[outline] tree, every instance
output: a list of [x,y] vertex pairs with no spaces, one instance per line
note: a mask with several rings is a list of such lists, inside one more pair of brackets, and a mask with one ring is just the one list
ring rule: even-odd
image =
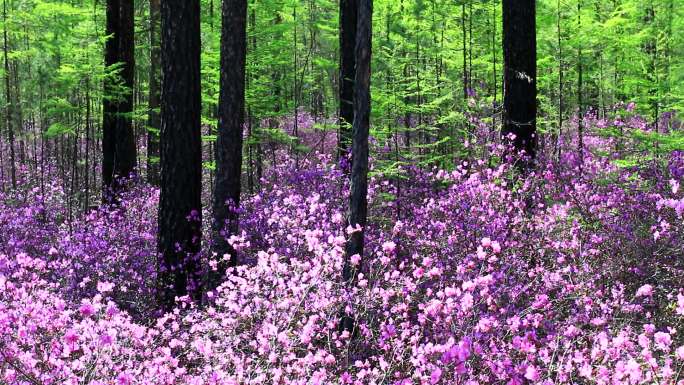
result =
[[[211,279],[213,285],[225,274],[227,265],[235,266],[237,262],[237,256],[226,240],[226,237],[237,233],[238,225],[237,207],[239,206],[241,189],[242,152],[245,97],[246,28],[247,14],[247,0],[224,0],[222,8],[221,63],[218,121],[218,132],[216,144],[216,171],[213,202],[213,218],[212,227],[213,233],[212,246],[219,263],[217,274]],[[227,254],[232,255],[228,263],[224,262],[223,256]]]
[[[135,171],[137,158],[135,141],[132,123],[133,101],[133,86],[135,66],[134,57],[134,8],[133,1],[108,0],[106,14],[106,32],[109,37],[105,45],[105,65],[110,72],[104,83],[103,114],[103,199],[109,203],[115,202],[115,196],[122,186],[117,182],[121,178],[129,178]],[[121,96],[116,90],[119,81],[119,77],[125,90]],[[118,66],[120,62],[120,73]]]
[[120,2],[119,52],[121,65],[121,76],[124,88],[118,108],[115,151],[114,174],[116,178],[129,178],[135,172],[137,161],[137,152],[132,122],[134,78],[135,70],[135,44],[134,25],[135,17],[134,0]]
[[[103,153],[102,164],[103,198],[104,202],[109,202],[111,198],[110,192],[112,185],[114,172],[115,152],[115,135],[117,123],[116,115],[117,111],[116,103],[114,94],[115,84],[115,80],[113,76],[106,76],[104,83],[103,112],[102,135],[102,149]],[[105,66],[108,70],[114,67],[118,61],[119,33],[120,4],[119,0],[107,0],[106,7],[106,34],[110,37],[106,40],[105,47]]]
[[155,185],[159,185],[159,132],[161,124],[159,112],[160,102],[160,54],[160,6],[161,8],[160,0],[150,0],[149,8],[150,28],[150,62],[149,85],[148,117],[147,138],[147,179],[150,184]]
[[4,26],[3,30],[4,48],[4,59],[5,75],[6,97],[5,120],[8,133],[8,137],[10,148],[10,155],[11,177],[12,187],[16,189],[17,185],[15,162],[15,130],[14,126],[16,122],[15,115],[15,106],[13,102],[13,97],[11,93],[10,77],[11,75],[8,53],[9,48],[8,44],[7,17],[7,1],[3,0],[3,16]]
[[201,133],[200,125],[201,107],[200,62],[200,0],[163,0],[161,8],[162,51],[161,58],[162,76],[160,158],[161,173],[158,224],[158,249],[161,256],[159,279],[161,308],[168,311],[174,307],[174,296],[183,296],[189,293],[196,296],[199,292],[199,267],[196,258],[201,246]]
[[356,61],[355,56],[355,50],[357,27],[357,0],[340,0],[339,11],[339,112],[340,129],[338,151],[338,156],[347,156],[352,140],[351,126],[354,118],[354,105],[353,101],[354,93],[354,82]]
[[[502,134],[506,137],[511,134],[516,136],[512,143],[517,151],[523,151],[532,161],[535,157],[536,143],[536,38],[535,0],[503,0],[503,40],[504,62],[504,122]],[[533,164],[530,162],[518,163],[526,169]]]
[[[352,151],[351,186],[349,205],[349,224],[353,227],[361,226],[360,230],[353,232],[347,244],[343,272],[343,279],[348,285],[355,281],[361,263],[353,264],[352,257],[357,256],[362,260],[364,248],[364,235],[367,219],[368,164],[369,150],[368,142],[370,113],[371,109],[370,88],[372,33],[372,0],[359,0],[358,4],[357,35],[355,50],[356,56],[356,67],[354,87],[354,113]],[[350,330],[354,327],[350,316],[346,315],[343,319],[343,329]]]

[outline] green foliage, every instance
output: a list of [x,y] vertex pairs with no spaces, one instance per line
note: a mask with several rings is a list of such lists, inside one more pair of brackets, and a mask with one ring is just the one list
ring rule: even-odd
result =
[[[466,145],[479,129],[495,134],[501,121],[502,83],[501,1],[494,0],[375,0],[373,20],[372,93],[372,133],[376,160],[374,172],[396,178],[404,178],[403,166],[410,165],[450,167],[471,155],[472,147]],[[618,102],[636,101],[637,112],[648,117],[651,123],[667,111],[684,112],[684,8],[675,0],[541,0],[537,2],[538,90],[538,128],[543,137],[556,135],[579,108],[593,108],[602,117]],[[101,118],[104,79],[115,81],[114,99],[133,90],[137,104],[132,116],[143,133],[147,127],[150,66],[149,1],[136,1],[136,89],[127,91],[118,80],[120,65],[104,68],[105,18],[103,1],[22,0],[9,2],[8,19],[0,23],[8,32],[8,56],[16,76],[12,77],[24,118],[36,117],[46,138],[84,134],[86,107],[91,106],[91,125],[98,129]],[[311,150],[280,128],[280,120],[293,115],[296,109],[316,116],[315,131],[336,130],[338,70],[338,0],[252,0],[248,2],[246,118],[250,126],[244,142],[247,149],[270,143],[283,144],[298,152]],[[221,0],[202,0],[202,66],[203,142],[215,142],[218,110],[221,18]],[[609,127],[600,134],[637,142],[643,151],[656,155],[684,147],[682,134],[662,127],[657,134]],[[579,66],[583,69],[583,84],[578,84]],[[1,92],[0,101],[4,107],[10,104]],[[19,139],[32,135],[28,132],[19,132]],[[470,88],[470,96],[464,96],[465,88]],[[580,91],[584,102],[578,106]]]

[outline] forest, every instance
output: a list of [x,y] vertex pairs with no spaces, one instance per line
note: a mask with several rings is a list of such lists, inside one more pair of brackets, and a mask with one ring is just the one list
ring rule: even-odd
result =
[[684,385],[684,187],[684,0],[0,0],[0,385],[328,385],[485,385]]

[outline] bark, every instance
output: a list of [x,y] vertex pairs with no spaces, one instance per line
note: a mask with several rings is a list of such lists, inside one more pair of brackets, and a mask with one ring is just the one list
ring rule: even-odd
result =
[[352,140],[352,131],[351,126],[354,119],[354,84],[356,60],[355,57],[355,51],[357,28],[357,2],[360,0],[340,0],[339,39],[340,53],[339,106],[339,112],[340,128],[338,157],[346,156],[349,151]]
[[[240,202],[244,113],[245,103],[245,77],[247,0],[223,0],[222,11],[221,63],[218,131],[216,145],[216,174],[213,200],[212,247],[219,262],[217,274],[212,274],[212,284],[216,284],[225,273],[227,266],[236,266],[238,256],[225,239],[238,231],[238,216],[236,210]],[[227,264],[223,258],[225,254],[230,254],[230,259]]]
[[161,55],[160,48],[160,6],[161,8],[160,0],[150,0],[150,44],[151,48],[150,57],[149,92],[148,108],[147,153],[147,179],[150,184],[155,185],[159,185],[159,132],[161,124],[159,112],[160,104],[160,79],[161,81],[160,66]]
[[137,152],[132,120],[135,64],[134,51],[135,46],[134,33],[134,1],[130,0],[120,1],[119,60],[122,64],[120,76],[126,89],[118,106],[117,127],[115,137],[115,148],[114,175],[118,178],[130,178],[135,171],[137,163]]
[[522,169],[527,169],[533,165],[536,148],[536,49],[535,0],[503,0],[503,40],[504,62],[504,122],[502,134],[506,139],[510,133],[516,137],[511,141],[517,151],[524,151],[529,160],[517,163]]
[[161,170],[159,214],[158,219],[158,249],[161,256],[159,277],[160,305],[164,311],[170,311],[174,305],[174,297],[190,294],[196,299],[200,291],[197,255],[200,250],[201,234],[201,143],[200,20],[200,0],[163,0],[161,8],[162,45],[161,62],[162,71],[160,161]]
[[127,91],[122,95],[115,95],[115,87],[118,80],[116,76],[108,76],[104,83],[103,114],[103,159],[102,163],[103,185],[103,199],[105,203],[116,203],[116,196],[122,187],[117,179],[130,177],[135,171],[137,160],[135,140],[132,123],[133,97],[133,85],[135,64],[134,59],[134,6],[132,1],[107,0],[106,21],[106,32],[109,38],[105,44],[105,66],[110,69],[118,63],[122,63],[119,75]]
[[[580,163],[580,173],[584,162],[583,146],[584,116],[583,84],[583,70],[582,45],[580,41],[578,46],[577,55],[577,68],[578,78],[577,85],[578,89],[577,91],[578,113],[578,151]],[[578,0],[577,5],[577,17],[578,31],[581,31],[581,0]]]
[[564,91],[563,82],[564,69],[563,64],[563,57],[561,27],[562,14],[561,13],[561,1],[557,0],[557,32],[558,54],[559,67],[558,84],[559,89],[558,94],[558,103],[559,107],[558,118],[558,130],[556,140],[554,141],[558,162],[561,160],[562,147],[559,141],[562,141],[563,111],[564,110],[563,91]]
[[[107,203],[111,198],[110,190],[112,186],[114,170],[115,148],[115,134],[117,122],[116,115],[117,111],[116,102],[113,95],[115,80],[110,76],[106,76],[104,83],[102,136],[102,149],[103,153],[102,166],[103,192],[103,200]],[[106,9],[106,35],[109,36],[105,44],[105,67],[109,69],[118,62],[119,32],[118,34],[120,9],[119,0],[107,0]]]
[[[369,149],[368,145],[370,110],[370,88],[372,33],[372,0],[359,0],[358,11],[357,37],[355,51],[357,60],[356,65],[354,95],[354,110],[351,179],[351,191],[349,203],[349,224],[354,227],[361,226],[361,231],[354,232],[347,244],[343,272],[343,279],[348,285],[352,285],[356,278],[359,268],[363,264],[353,265],[351,261],[351,257],[358,254],[363,260],[364,244],[364,233],[367,221],[368,161]],[[350,331],[353,327],[353,323],[350,315],[346,315],[343,319],[343,328]]]
[[10,172],[12,187],[16,190],[17,184],[16,176],[15,155],[15,108],[16,108],[11,91],[10,76],[11,76],[9,59],[8,58],[8,49],[7,12],[7,1],[3,0],[3,17],[5,24],[3,31],[4,45],[5,87],[6,85],[6,100],[7,106],[5,110],[6,128],[8,133],[10,164]]
[[464,110],[467,105],[468,92],[469,86],[468,72],[467,59],[467,42],[466,19],[466,4],[467,3],[463,2],[462,7],[461,21],[462,33],[462,48],[463,70],[463,86]]

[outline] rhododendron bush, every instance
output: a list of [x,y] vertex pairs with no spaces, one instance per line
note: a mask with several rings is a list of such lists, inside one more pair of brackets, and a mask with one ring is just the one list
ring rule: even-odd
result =
[[[278,165],[266,171],[260,191],[246,197],[241,209],[241,234],[230,239],[241,261],[216,290],[206,293],[202,304],[181,297],[174,312],[159,315],[156,305],[156,206],[159,191],[144,185],[133,186],[117,208],[101,208],[71,222],[66,219],[63,191],[56,183],[38,189],[29,170],[21,171],[25,190],[0,193],[0,381],[7,384],[530,384],[684,384],[684,331],[684,199],[682,155],[674,151],[659,167],[649,162],[633,167],[616,167],[610,156],[586,152],[581,169],[577,154],[566,150],[560,162],[541,161],[534,173],[523,179],[512,166],[484,160],[461,164],[453,170],[408,167],[403,170],[410,182],[401,184],[377,171],[369,184],[370,217],[364,258],[351,258],[361,271],[352,288],[341,281],[345,241],[355,229],[346,226],[347,180],[330,154],[316,153],[296,162],[282,149]],[[356,330],[351,334],[338,326],[343,311],[354,315]],[[587,147],[611,146],[611,139],[594,138]],[[502,148],[489,144],[487,152],[501,154]],[[586,120],[596,126],[610,124],[599,120]]]

